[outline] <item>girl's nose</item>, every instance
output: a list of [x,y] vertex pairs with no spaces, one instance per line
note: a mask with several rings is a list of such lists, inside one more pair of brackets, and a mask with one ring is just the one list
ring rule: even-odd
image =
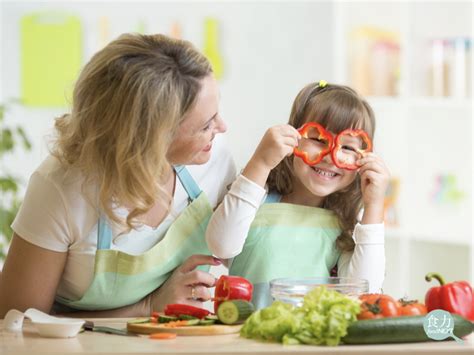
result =
[[322,160],[326,163],[329,164],[333,164],[332,155],[331,157],[331,152],[330,152],[324,156]]

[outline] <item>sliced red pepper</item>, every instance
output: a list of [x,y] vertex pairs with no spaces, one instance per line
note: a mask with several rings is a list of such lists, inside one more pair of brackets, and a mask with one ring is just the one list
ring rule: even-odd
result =
[[443,278],[438,273],[430,273],[425,276],[426,281],[430,281],[434,278],[439,281],[440,286],[430,288],[427,292],[425,298],[425,302],[428,312],[430,312],[435,309],[441,309],[449,312],[458,314],[474,322],[474,297],[472,288],[468,282],[464,281],[458,281],[446,284]]
[[333,145],[333,138],[332,134],[319,124],[314,122],[308,122],[298,129],[298,131],[302,137],[307,138],[309,131],[313,128],[317,130],[319,134],[318,139],[326,142],[327,147],[320,152],[317,157],[311,160],[308,155],[307,151],[302,151],[296,147],[294,149],[294,155],[303,159],[304,162],[309,165],[315,165],[319,163],[324,157],[326,155],[330,152]]
[[334,146],[331,153],[332,159],[335,165],[339,168],[349,170],[357,170],[360,166],[356,164],[347,163],[339,161],[337,155],[340,150],[344,147],[340,141],[342,137],[348,135],[354,137],[360,137],[364,141],[366,145],[366,149],[357,149],[357,153],[358,153],[362,156],[366,153],[372,151],[372,143],[370,139],[365,131],[360,129],[346,129],[339,133],[336,137],[334,141]]
[[172,316],[188,315],[191,316],[202,319],[203,318],[212,313],[208,311],[208,310],[188,305],[184,304],[168,304],[167,306],[166,304],[164,311],[165,315]]
[[228,300],[242,300],[251,301],[252,298],[253,286],[248,280],[242,277],[222,275],[216,283],[215,291],[214,304],[214,312],[217,313],[217,309],[220,304],[221,303]]
[[296,147],[294,149],[294,155],[301,158],[307,165],[313,166],[319,163],[327,154],[331,153],[331,157],[334,163],[338,168],[350,170],[355,170],[359,168],[359,166],[352,163],[348,164],[339,160],[337,155],[340,150],[344,148],[344,146],[341,141],[342,137],[346,136],[359,137],[366,143],[366,149],[358,149],[357,152],[362,157],[364,153],[372,151],[372,143],[367,133],[360,129],[348,129],[344,130],[334,137],[332,134],[319,124],[315,122],[308,122],[298,129],[298,131],[303,138],[308,138],[309,129],[316,129],[318,133],[318,139],[326,143],[326,147],[313,159],[310,159],[308,152],[302,150]]

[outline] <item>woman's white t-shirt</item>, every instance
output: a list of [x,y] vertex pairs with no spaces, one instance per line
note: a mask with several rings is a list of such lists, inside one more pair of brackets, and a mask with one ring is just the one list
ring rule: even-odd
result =
[[[83,177],[77,172],[65,170],[54,156],[48,156],[31,176],[23,203],[12,225],[13,230],[25,240],[35,245],[49,250],[68,253],[67,261],[57,292],[59,296],[74,300],[82,297],[92,281],[94,268],[94,260],[97,247],[97,202],[85,196],[98,196],[92,192],[97,188],[93,186],[83,186]],[[206,164],[187,166],[188,171],[199,186],[206,194],[213,208],[220,202],[227,191],[227,186],[234,181],[236,174],[235,164],[223,141],[215,139],[211,158]],[[171,224],[188,204],[188,196],[178,178],[176,178],[175,190],[171,212],[157,228],[143,225],[127,234],[120,234],[118,230],[113,230],[114,239],[110,248],[134,255],[144,253],[160,241]],[[118,207],[114,212],[118,215],[126,216],[127,210]]]

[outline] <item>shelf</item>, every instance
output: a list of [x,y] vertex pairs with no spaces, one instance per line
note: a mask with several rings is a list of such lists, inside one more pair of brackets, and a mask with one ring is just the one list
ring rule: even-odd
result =
[[[336,2],[334,18],[334,76],[338,82],[352,87],[360,93],[396,93],[398,96],[364,95],[376,114],[376,140],[377,150],[400,182],[394,217],[399,223],[398,227],[385,226],[385,234],[387,263],[384,289],[388,294],[417,296],[425,294],[427,285],[419,282],[425,272],[437,270],[452,279],[463,278],[473,280],[473,271],[474,247],[472,232],[472,128],[474,97],[474,85],[468,85],[462,90],[458,90],[459,76],[448,76],[454,65],[459,65],[462,58],[450,49],[442,52],[443,66],[438,62],[440,55],[430,40],[463,37],[472,33],[472,5],[468,2],[375,2],[367,0],[355,2]],[[443,191],[446,195],[448,190],[452,192],[460,191],[466,193],[466,199],[453,205],[436,203],[432,199],[433,191]],[[391,41],[373,31],[354,35],[355,30],[368,27],[394,33],[399,35],[398,57],[395,46],[374,46],[374,42],[383,44]],[[471,93],[470,97],[456,97],[428,96],[432,92]],[[472,83],[472,46],[470,56],[465,59],[471,66],[464,71],[467,81]],[[446,135],[446,127],[451,123],[456,127],[456,135]],[[397,65],[396,77],[387,76]],[[456,183],[447,183],[450,176],[456,176]],[[446,148],[456,146],[459,155]],[[378,85],[373,85],[374,78],[379,79]],[[445,21],[454,17],[457,21]]]
[[466,98],[422,97],[416,97],[412,98],[400,97],[376,96],[368,96],[366,98],[370,104],[377,107],[399,105],[408,106],[416,108],[445,109],[460,109],[467,110],[473,108],[473,100]]
[[391,241],[397,241],[401,242],[405,241],[409,243],[412,242],[419,242],[432,244],[449,245],[455,245],[470,246],[472,245],[472,241],[469,236],[456,236],[452,238],[446,239],[441,239],[439,236],[428,234],[413,233],[406,230],[400,228],[386,227],[385,234],[386,238]]

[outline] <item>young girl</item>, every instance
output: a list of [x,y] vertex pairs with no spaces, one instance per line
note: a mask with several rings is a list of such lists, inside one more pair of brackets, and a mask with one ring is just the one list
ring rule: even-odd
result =
[[[373,138],[375,127],[374,114],[368,103],[350,88],[320,81],[305,86],[295,99],[288,124],[272,127],[265,134],[251,159],[233,184],[229,192],[211,218],[206,234],[206,240],[211,251],[219,258],[232,259],[228,273],[245,277],[255,285],[253,301],[257,307],[266,306],[271,300],[269,293],[269,280],[282,277],[325,277],[330,275],[330,270],[337,266],[338,276],[363,278],[369,280],[369,292],[379,292],[382,286],[385,265],[384,246],[383,201],[389,178],[389,172],[382,159],[372,152],[362,152],[366,141],[360,138],[366,133],[366,138]],[[319,130],[311,126],[306,139],[296,130],[309,122],[319,123]],[[334,140],[337,134],[348,129],[358,129],[354,136],[346,134]],[[355,156],[352,163],[345,160]],[[362,218],[357,221],[363,206]],[[293,155],[296,147],[298,156]]]

